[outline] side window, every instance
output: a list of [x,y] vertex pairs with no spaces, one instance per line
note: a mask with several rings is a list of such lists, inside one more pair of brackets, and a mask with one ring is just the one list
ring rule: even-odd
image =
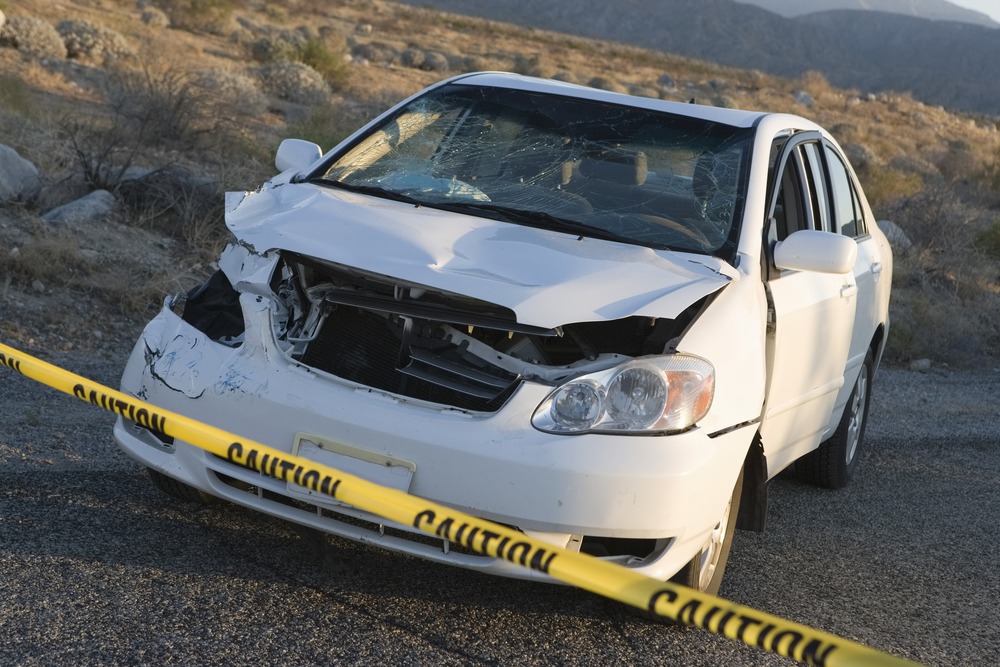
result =
[[832,189],[833,208],[836,224],[833,230],[847,236],[855,237],[867,234],[867,228],[863,217],[859,199],[844,163],[838,154],[829,147],[825,147]]
[[820,145],[814,141],[802,145],[802,149],[807,168],[809,192],[813,210],[815,214],[814,226],[816,230],[831,231],[830,208],[827,186],[823,165]]
[[808,229],[812,227],[812,213],[810,203],[806,196],[806,181],[802,176],[803,168],[800,149],[796,148],[788,156],[785,162],[777,167],[780,169],[776,186],[778,190],[768,230],[768,244],[783,240],[790,234],[801,229]]

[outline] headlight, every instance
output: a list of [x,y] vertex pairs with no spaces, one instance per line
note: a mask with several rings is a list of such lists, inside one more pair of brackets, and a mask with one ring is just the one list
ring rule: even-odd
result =
[[691,427],[708,413],[714,393],[714,367],[704,359],[684,354],[675,354],[633,360],[611,369],[578,377],[558,387],[539,405],[532,418],[533,427],[543,431],[566,434],[593,432],[626,433],[659,433],[684,430]]

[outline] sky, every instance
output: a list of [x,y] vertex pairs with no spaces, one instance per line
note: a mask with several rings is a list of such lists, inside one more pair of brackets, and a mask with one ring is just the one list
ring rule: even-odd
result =
[[995,21],[1000,22],[1000,0],[947,0],[953,4],[975,10],[988,15]]

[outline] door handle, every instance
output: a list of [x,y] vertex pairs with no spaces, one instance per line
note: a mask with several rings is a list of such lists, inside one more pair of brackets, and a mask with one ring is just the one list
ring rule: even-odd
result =
[[841,287],[840,292],[840,296],[843,298],[849,298],[857,294],[858,289],[856,284],[846,284]]
[[877,277],[882,271],[884,266],[879,262],[873,262],[870,267],[871,273]]

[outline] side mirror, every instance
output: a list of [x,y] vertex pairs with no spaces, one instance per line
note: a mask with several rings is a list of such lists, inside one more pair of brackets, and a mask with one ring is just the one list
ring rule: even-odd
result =
[[784,241],[778,242],[774,250],[774,263],[777,268],[835,274],[842,274],[853,270],[857,255],[857,245],[853,238],[830,232],[813,230],[799,230],[789,235]]
[[275,165],[279,172],[284,172],[290,169],[301,171],[321,158],[322,153],[320,147],[314,143],[299,139],[285,139],[280,144],[275,157]]

